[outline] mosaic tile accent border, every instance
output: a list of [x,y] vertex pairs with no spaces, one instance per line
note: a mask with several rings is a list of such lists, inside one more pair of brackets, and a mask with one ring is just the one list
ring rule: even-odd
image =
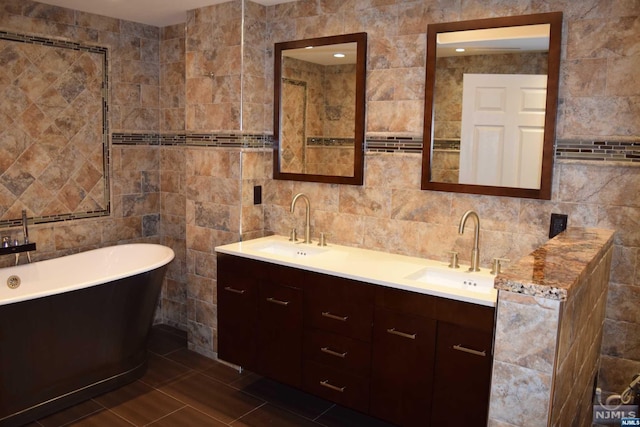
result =
[[434,149],[447,150],[460,150],[460,139],[435,139],[434,142],[433,147]]
[[329,138],[315,137],[307,138],[307,145],[310,146],[354,146],[354,138]]
[[596,141],[574,140],[558,140],[556,147],[556,159],[567,159],[609,162],[613,161],[618,162],[627,162],[640,163],[640,140],[636,141]]
[[422,153],[423,145],[422,137],[389,136],[387,137],[372,137],[366,138],[366,151],[371,152],[405,153]]
[[0,31],[0,35],[2,39],[12,41],[48,46],[57,47],[75,50],[102,54],[106,55],[108,50],[106,47],[98,46],[91,46],[65,40],[61,40],[35,36],[28,35],[4,31]]
[[[273,137],[269,134],[235,134],[231,133],[191,134],[187,133],[165,134],[145,134],[113,133],[111,143],[121,145],[161,145],[165,146],[174,145],[249,148],[270,148],[273,144]],[[556,159],[569,159],[589,161],[618,161],[640,163],[640,141],[599,141],[577,140],[557,140],[555,152]],[[375,136],[366,138],[365,149],[369,152],[405,153],[421,153],[423,148],[423,142],[421,137],[392,136],[383,137]],[[309,138],[310,145],[346,145],[354,143],[352,139],[322,138]],[[435,140],[435,149],[459,149],[460,141],[456,139]]]
[[266,148],[272,146],[272,139],[271,135],[259,134],[234,134],[230,133],[192,134],[183,133],[169,134],[145,134],[123,133],[112,133],[112,144],[117,145],[151,145],[174,146],[197,146],[220,147],[251,148]]

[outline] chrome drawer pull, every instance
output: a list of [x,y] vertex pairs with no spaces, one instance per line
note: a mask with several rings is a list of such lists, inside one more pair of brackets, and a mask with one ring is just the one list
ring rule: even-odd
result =
[[453,349],[464,352],[483,357],[486,356],[486,352],[484,350],[480,351],[468,348],[461,345],[455,345],[454,344]]
[[342,322],[347,321],[348,317],[349,316],[343,316],[335,315],[327,311],[323,312],[322,311],[322,316],[325,317],[335,320],[344,321]]
[[397,335],[405,338],[412,339],[416,339],[417,334],[411,334],[399,331],[398,331],[394,328],[390,328],[392,329],[387,329],[387,332],[391,334]]
[[327,347],[323,347],[322,346],[321,351],[330,355],[342,358],[345,358],[347,354],[347,352],[343,352],[341,353],[333,350]]
[[241,289],[236,289],[229,286],[226,286],[224,289],[227,291],[238,294],[244,294],[245,292],[245,290]]
[[272,303],[284,306],[287,306],[289,303],[289,301],[284,301],[280,300],[270,297],[269,297],[265,299],[267,300],[267,301]]
[[344,391],[346,387],[345,386],[341,387],[336,386],[329,383],[328,380],[322,380],[324,381],[320,381],[320,385],[339,392],[344,392]]

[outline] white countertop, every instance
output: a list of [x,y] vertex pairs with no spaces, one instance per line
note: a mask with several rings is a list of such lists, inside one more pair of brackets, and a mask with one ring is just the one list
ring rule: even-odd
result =
[[[467,272],[468,266],[461,264],[459,269],[450,269],[447,263],[419,258],[344,246],[330,244],[324,247],[319,247],[316,242],[309,244],[289,242],[287,238],[282,236],[271,236],[215,247],[216,252],[277,264],[364,282],[487,306],[496,306],[497,291],[493,286],[493,277],[486,268],[474,273]],[[411,278],[418,277],[425,268],[429,268],[437,276],[445,277],[452,274],[466,281],[467,274],[470,282],[482,281],[485,285],[474,288],[468,286],[444,285]]]

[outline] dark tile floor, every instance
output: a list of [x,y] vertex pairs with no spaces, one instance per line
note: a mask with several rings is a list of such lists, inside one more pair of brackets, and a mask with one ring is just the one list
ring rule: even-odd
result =
[[150,354],[148,371],[140,380],[32,423],[28,427],[91,426],[103,427],[138,426],[170,427],[183,426],[272,426],[277,427],[300,426],[316,426],[382,427],[388,424],[245,371],[241,373],[225,365],[188,350],[184,333],[164,325],[160,325],[153,328],[149,345]]

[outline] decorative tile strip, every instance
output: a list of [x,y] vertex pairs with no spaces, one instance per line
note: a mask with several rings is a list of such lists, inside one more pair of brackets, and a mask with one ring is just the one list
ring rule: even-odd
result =
[[433,144],[433,149],[446,150],[460,150],[460,138],[456,139],[452,138],[451,139],[444,138],[440,139],[434,139]]
[[151,134],[143,133],[145,134],[129,133],[112,133],[112,144],[117,145],[160,145],[160,139],[158,134]]
[[320,137],[308,137],[307,140],[307,146],[354,146],[354,138],[342,138]]
[[[166,134],[146,133],[112,133],[112,141],[113,145],[151,145],[174,146],[199,146],[235,148],[270,148],[273,144],[273,138],[271,134],[199,133],[170,133]],[[557,140],[555,152],[556,159],[575,159],[588,161],[609,162],[616,161],[640,163],[640,141],[602,141],[572,140]],[[390,136],[372,136],[366,138],[365,146],[367,152],[403,153],[421,153],[423,148],[422,137]],[[353,144],[353,140],[348,138],[319,138],[315,137],[308,140],[309,145],[336,145],[340,146]],[[460,140],[453,139],[439,139],[434,142],[434,149],[460,149]]]
[[102,54],[106,55],[108,51],[108,48],[100,46],[83,45],[79,43],[63,40],[54,39],[9,32],[4,31],[0,31],[0,39],[12,41],[43,45],[68,49],[79,51],[83,51]]
[[583,160],[605,162],[627,162],[640,163],[640,140],[636,141],[599,141],[577,140],[558,140],[556,146],[556,159],[562,159]]
[[182,133],[160,134],[116,133],[112,133],[112,144],[117,145],[151,145],[174,146],[198,146],[221,147],[252,148],[265,148],[272,146],[272,139],[271,135],[263,134],[235,134],[227,133],[221,134],[209,133]]
[[387,136],[389,137],[370,137],[366,138],[366,151],[371,152],[405,153],[422,153],[423,144],[422,137]]

